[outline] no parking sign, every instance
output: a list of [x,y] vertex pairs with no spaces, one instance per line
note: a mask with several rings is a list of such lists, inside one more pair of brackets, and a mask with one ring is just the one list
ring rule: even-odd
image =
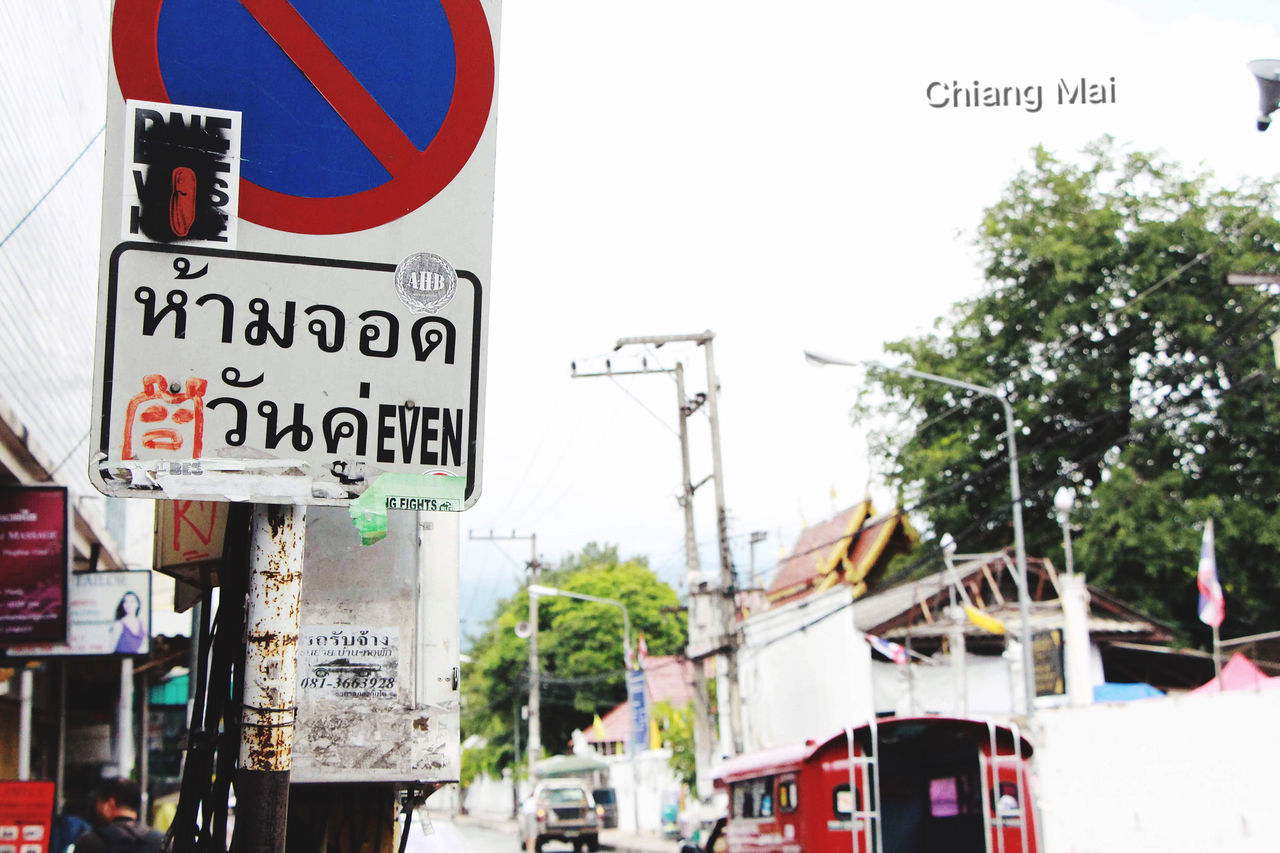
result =
[[492,214],[497,0],[118,0],[113,10],[91,477],[104,493],[119,496],[341,504],[375,493],[387,505],[469,506],[479,495]]

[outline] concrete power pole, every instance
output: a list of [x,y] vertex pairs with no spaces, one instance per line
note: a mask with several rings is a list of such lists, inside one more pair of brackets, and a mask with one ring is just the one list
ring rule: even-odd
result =
[[[678,403],[682,466],[682,481],[681,504],[684,511],[686,572],[690,597],[690,625],[692,626],[693,597],[700,571],[693,506],[694,488],[691,478],[687,420],[696,407],[689,404],[685,392],[682,364],[677,363],[675,369]],[[699,797],[704,799],[712,795],[712,785],[709,773],[712,757],[713,734],[710,722],[709,701],[703,662],[696,659],[691,667],[695,697],[694,712],[695,786]]]
[[724,657],[729,713],[721,716],[722,751],[730,755],[741,754],[743,746],[740,683],[738,678],[736,600],[737,587],[729,548],[718,413],[718,380],[716,376],[712,343],[715,333],[709,331],[687,335],[671,335],[619,338],[615,345],[615,351],[629,345],[648,345],[661,346],[667,343],[690,342],[705,348],[707,389],[706,399],[711,436],[713,471],[712,477],[715,491],[717,532],[720,570],[720,587],[716,601],[722,634],[713,645],[713,650]]
[[[680,502],[684,515],[686,570],[690,600],[688,613],[689,645],[697,650],[706,644],[699,623],[701,613],[700,600],[707,596],[698,590],[702,584],[694,518],[693,496],[698,486],[692,483],[687,418],[704,404],[705,394],[691,401],[686,396],[683,365],[678,361],[673,368],[644,368],[640,370],[613,371],[611,367],[604,372],[578,373],[576,364],[572,365],[572,378],[611,377],[646,374],[673,373],[675,378],[679,419],[678,437],[681,445],[682,475]],[[709,772],[714,755],[713,746],[715,739],[710,717],[710,702],[703,665],[704,656],[693,660],[692,674],[694,691],[694,741],[697,794],[704,799],[713,794]]]

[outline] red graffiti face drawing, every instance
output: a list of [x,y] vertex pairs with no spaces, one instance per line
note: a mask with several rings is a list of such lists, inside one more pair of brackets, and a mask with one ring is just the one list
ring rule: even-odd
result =
[[123,459],[137,459],[141,452],[148,458],[197,459],[201,455],[204,422],[203,411],[203,397],[208,381],[200,378],[187,378],[185,388],[177,392],[171,391],[163,375],[153,374],[145,377],[143,381],[144,390],[130,400],[127,411],[123,443]]

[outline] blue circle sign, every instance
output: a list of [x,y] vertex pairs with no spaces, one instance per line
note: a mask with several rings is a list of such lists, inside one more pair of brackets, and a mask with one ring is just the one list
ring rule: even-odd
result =
[[488,23],[479,0],[381,0],[358,3],[329,0],[118,0],[113,21],[113,55],[121,91],[124,98],[240,111],[242,116],[240,217],[282,231],[313,234],[350,233],[391,222],[425,204],[451,182],[469,159],[488,121],[494,90],[494,53]]

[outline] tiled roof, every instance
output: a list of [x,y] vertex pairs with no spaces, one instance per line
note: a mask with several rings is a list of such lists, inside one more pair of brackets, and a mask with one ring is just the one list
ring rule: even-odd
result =
[[865,500],[831,518],[803,529],[792,552],[776,575],[766,593],[771,601],[789,600],[813,590],[819,577],[826,574],[844,555],[852,538],[872,511],[870,500]]
[[[675,708],[682,708],[694,699],[692,662],[678,656],[653,656],[646,659],[644,667],[650,709],[659,701],[667,701]],[[622,702],[601,718],[605,735],[599,736],[592,725],[585,728],[586,739],[590,743],[597,743],[629,740],[631,732],[630,717],[626,703]]]
[[767,597],[771,607],[797,600],[813,592],[828,589],[840,582],[855,585],[855,595],[865,591],[866,578],[873,568],[885,555],[896,533],[900,542],[914,543],[918,537],[901,510],[875,518],[870,500],[865,500],[831,518],[806,528],[801,533],[791,556],[785,561],[767,592]]

